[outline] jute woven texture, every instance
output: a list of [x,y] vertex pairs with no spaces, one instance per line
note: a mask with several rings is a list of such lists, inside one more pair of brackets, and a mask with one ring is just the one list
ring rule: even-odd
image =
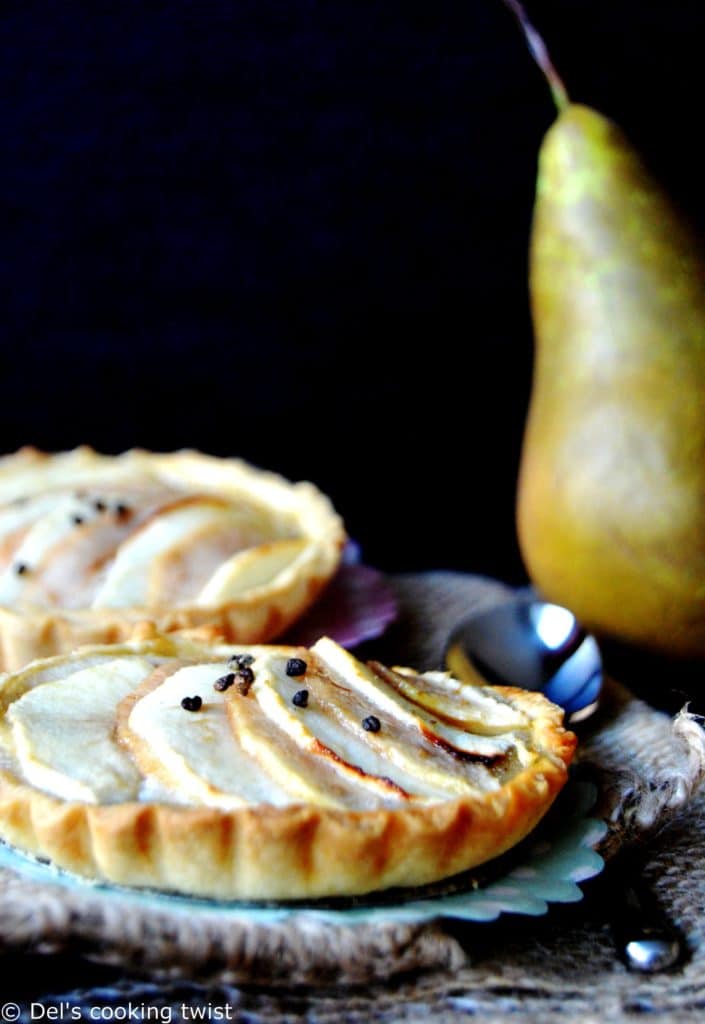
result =
[[[177,1021],[183,1004],[232,1008],[231,1019],[253,1021],[455,1020],[478,1014],[482,1020],[544,1021],[560,1014],[585,1022],[623,1020],[645,1012],[669,1020],[705,1020],[705,795],[697,790],[705,768],[705,746],[701,729],[686,715],[674,722],[612,684],[582,737],[582,760],[593,765],[601,781],[602,811],[611,826],[603,851],[609,859],[625,846],[644,848],[644,873],[666,911],[687,937],[691,953],[688,963],[674,972],[648,977],[629,973],[616,956],[603,907],[588,903],[538,919],[505,918],[497,924],[448,929],[440,925],[333,928],[303,921],[268,927],[224,925],[217,915],[123,912],[94,893],[81,894],[27,882],[7,871],[0,878],[0,939],[6,949],[81,951],[122,966],[130,977],[110,993],[74,992],[71,997],[87,1007],[99,998],[118,1004],[172,1007]],[[386,660],[422,668],[437,667],[448,631],[468,610],[505,599],[505,589],[474,577],[440,573],[395,579],[404,612],[401,621],[372,653]]]

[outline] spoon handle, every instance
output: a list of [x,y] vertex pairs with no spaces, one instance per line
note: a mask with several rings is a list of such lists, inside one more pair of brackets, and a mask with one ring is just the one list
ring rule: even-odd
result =
[[673,968],[683,963],[688,954],[686,941],[679,929],[667,918],[650,888],[642,879],[639,862],[633,857],[626,857],[620,865],[615,865],[607,894],[611,904],[610,922],[617,953],[629,969],[643,973],[655,973]]

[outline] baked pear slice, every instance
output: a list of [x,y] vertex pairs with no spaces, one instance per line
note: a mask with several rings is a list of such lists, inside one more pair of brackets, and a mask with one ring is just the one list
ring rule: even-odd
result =
[[[180,801],[227,809],[259,803],[285,804],[291,802],[289,795],[273,778],[268,778],[240,746],[233,742],[225,704],[226,694],[214,687],[226,674],[222,663],[197,663],[172,661],[151,672],[135,690],[121,702],[117,710],[116,738],[123,748],[129,751],[145,778],[157,783]],[[201,702],[197,713],[185,714],[183,704],[196,699]]]
[[139,770],[130,757],[114,741],[116,715],[119,704],[153,668],[145,658],[124,656],[74,671],[63,678],[52,681],[28,691],[10,706],[7,716],[12,728],[14,748],[24,776],[32,785],[68,799],[91,803],[132,799],[137,796],[141,780]]
[[444,673],[423,674],[362,663],[326,638],[309,649],[274,646],[203,646],[175,635],[163,636],[144,630],[144,638],[119,646],[96,646],[36,663],[0,681],[0,839],[92,879],[222,899],[300,899],[361,894],[394,886],[415,886],[443,879],[495,857],[521,840],[542,817],[565,782],[576,738],[562,727],[562,712],[541,695],[507,687],[466,687]]

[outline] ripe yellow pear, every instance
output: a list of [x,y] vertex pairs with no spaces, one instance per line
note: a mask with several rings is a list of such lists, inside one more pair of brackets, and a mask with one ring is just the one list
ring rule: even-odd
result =
[[569,607],[590,630],[672,655],[705,658],[705,264],[693,236],[619,129],[603,116],[586,107],[567,102],[548,133],[541,150],[532,237],[530,286],[535,334],[534,378],[518,487],[518,532],[528,573],[547,598]]

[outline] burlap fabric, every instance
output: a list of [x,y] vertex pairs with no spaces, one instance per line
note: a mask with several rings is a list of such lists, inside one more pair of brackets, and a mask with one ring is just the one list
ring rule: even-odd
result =
[[[121,966],[130,976],[108,995],[86,990],[71,997],[88,1005],[97,998],[181,1009],[183,1004],[232,1008],[233,1018],[251,1021],[326,1020],[450,1020],[480,1013],[483,1020],[521,1019],[543,1021],[560,1012],[583,1021],[618,1020],[646,1010],[672,1020],[701,1019],[705,1011],[705,796],[697,790],[705,769],[703,732],[687,714],[674,721],[611,683],[598,714],[585,726],[581,746],[583,762],[593,765],[601,783],[602,812],[610,826],[603,852],[609,859],[626,846],[644,848],[644,871],[666,912],[687,936],[691,956],[686,966],[650,978],[629,973],[616,957],[605,900],[593,897],[575,908],[555,909],[544,919],[505,918],[495,925],[330,927],[302,920],[270,927],[224,924],[217,914],[123,912],[94,892],[81,893],[30,883],[6,871],[0,878],[0,938],[6,950],[77,951]],[[403,610],[402,619],[370,653],[393,662],[436,668],[450,627],[471,609],[506,599],[506,589],[484,580],[446,572],[395,579]]]

